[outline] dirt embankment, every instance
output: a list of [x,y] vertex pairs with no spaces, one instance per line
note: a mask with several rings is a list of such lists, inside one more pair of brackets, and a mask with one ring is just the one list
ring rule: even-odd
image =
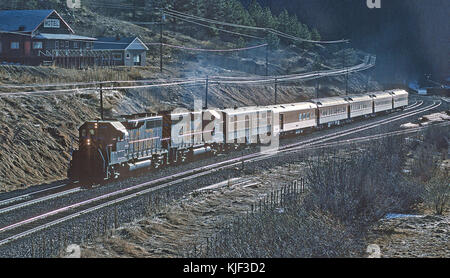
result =
[[48,182],[63,178],[68,165],[70,149],[72,145],[72,138],[76,138],[76,128],[84,120],[95,117],[96,113],[91,100],[72,96],[59,96],[57,97],[40,97],[28,98],[20,97],[0,99],[0,191],[8,191],[38,183]]

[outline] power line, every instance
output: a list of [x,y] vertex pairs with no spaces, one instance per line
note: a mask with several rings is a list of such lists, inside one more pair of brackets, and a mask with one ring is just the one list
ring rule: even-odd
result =
[[269,44],[264,44],[248,47],[241,48],[223,49],[212,49],[192,48],[183,46],[179,46],[163,43],[164,46],[168,46],[168,47],[186,50],[196,51],[205,52],[230,52],[245,51],[259,48],[267,46]]
[[219,28],[216,27],[203,24],[193,21],[174,15],[167,13],[168,16],[171,17],[187,22],[201,26],[215,30],[223,32],[241,36],[255,39],[264,40],[264,38],[250,35],[245,34],[231,31]]
[[237,24],[214,20],[196,16],[191,15],[187,14],[177,11],[165,8],[165,12],[169,14],[174,14],[185,18],[197,20],[219,25],[232,27],[248,29],[260,31],[266,31],[267,29],[268,28],[257,27]]
[[256,27],[252,26],[236,24],[215,20],[205,18],[191,15],[177,11],[169,9],[165,9],[166,13],[170,14],[174,14],[185,18],[197,20],[207,22],[212,24],[216,24],[226,26],[249,29],[268,32],[273,34],[293,40],[310,43],[323,44],[332,44],[349,42],[349,40],[344,39],[340,40],[328,41],[318,41],[300,38],[293,36],[271,28]]

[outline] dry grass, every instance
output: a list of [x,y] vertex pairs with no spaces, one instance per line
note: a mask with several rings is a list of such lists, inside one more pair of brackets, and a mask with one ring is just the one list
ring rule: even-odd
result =
[[[68,69],[53,67],[36,67],[14,66],[0,66],[0,85],[4,84],[11,85],[44,84],[59,84],[79,82],[100,81],[109,81],[114,80],[123,81],[144,79],[150,76],[152,72],[150,68],[146,67],[135,68],[127,67],[101,68],[91,68],[82,70],[74,69]],[[15,91],[13,88],[0,88],[0,91],[8,92]],[[35,89],[39,89],[37,86]]]

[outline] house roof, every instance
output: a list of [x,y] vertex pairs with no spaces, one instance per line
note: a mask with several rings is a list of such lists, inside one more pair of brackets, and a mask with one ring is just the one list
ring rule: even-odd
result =
[[80,40],[95,41],[96,39],[94,38],[82,36],[75,35],[69,34],[50,34],[42,33],[37,35],[33,38],[37,39],[41,39],[58,40]]
[[48,17],[54,13],[56,13],[67,26],[72,33],[74,31],[67,24],[59,15],[55,10],[0,10],[0,31],[7,32],[17,32],[30,33],[36,30]]
[[126,37],[122,38],[112,37],[101,37],[96,40],[98,41],[94,43],[93,49],[98,50],[124,50],[132,48],[132,49],[141,50],[148,50],[147,46],[137,37]]

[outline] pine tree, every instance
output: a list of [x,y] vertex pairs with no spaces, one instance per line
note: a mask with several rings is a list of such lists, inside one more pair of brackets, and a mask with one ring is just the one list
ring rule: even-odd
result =
[[226,5],[225,4],[225,0],[204,0],[205,2],[205,17],[220,20],[224,20],[225,16],[225,13],[224,15]]
[[317,29],[315,28],[313,28],[311,32],[311,39],[314,40],[319,41],[321,40],[321,36]]

